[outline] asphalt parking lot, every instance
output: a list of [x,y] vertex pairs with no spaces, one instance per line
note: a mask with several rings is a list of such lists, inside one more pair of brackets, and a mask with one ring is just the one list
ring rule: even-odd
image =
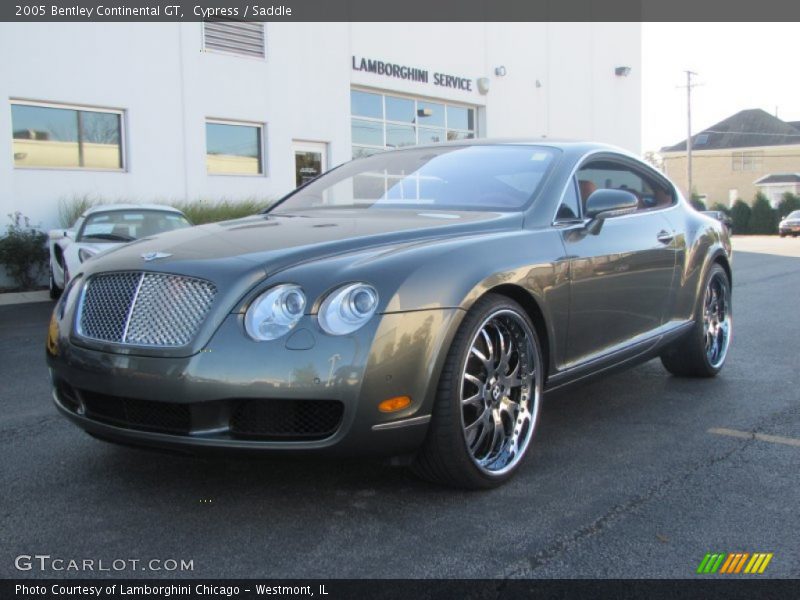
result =
[[[418,481],[406,471],[364,461],[199,458],[122,448],[94,440],[59,416],[51,404],[43,349],[51,303],[0,306],[0,451],[1,577],[168,576],[164,571],[95,573],[16,571],[13,560],[20,554],[44,554],[66,559],[192,559],[195,577],[691,577],[706,552],[774,552],[765,577],[800,577],[800,376],[798,299],[800,295],[800,239],[766,240],[738,240],[734,266],[735,338],[723,374],[714,380],[684,380],[669,376],[658,361],[547,398],[537,439],[519,475],[502,489],[478,493],[457,492]],[[721,429],[745,433],[739,436],[710,432]]]

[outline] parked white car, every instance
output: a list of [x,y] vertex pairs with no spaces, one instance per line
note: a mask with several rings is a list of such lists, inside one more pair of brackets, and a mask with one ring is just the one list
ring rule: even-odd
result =
[[57,229],[49,231],[50,267],[49,289],[52,298],[57,298],[69,282],[71,275],[79,269],[80,264],[100,253],[132,241],[165,232],[192,226],[185,215],[177,209],[163,205],[154,205],[114,204],[94,207],[84,212],[69,229]]

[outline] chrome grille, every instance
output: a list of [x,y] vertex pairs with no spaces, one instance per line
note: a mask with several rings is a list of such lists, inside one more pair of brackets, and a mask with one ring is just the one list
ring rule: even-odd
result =
[[216,287],[211,283],[201,279],[167,274],[143,272],[122,272],[96,275],[87,282],[79,309],[77,332],[83,337],[102,341],[142,346],[173,347],[186,345],[192,340],[209,311],[216,294]]

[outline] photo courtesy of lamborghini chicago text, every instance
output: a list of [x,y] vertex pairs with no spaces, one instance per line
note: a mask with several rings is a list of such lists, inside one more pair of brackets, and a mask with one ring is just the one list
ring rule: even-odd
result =
[[372,0],[18,0],[0,5],[0,490],[0,599],[114,598],[505,598],[779,599],[796,597],[800,584],[800,366],[796,298],[800,297],[800,78],[791,76],[800,26],[800,6],[779,0],[558,0]]

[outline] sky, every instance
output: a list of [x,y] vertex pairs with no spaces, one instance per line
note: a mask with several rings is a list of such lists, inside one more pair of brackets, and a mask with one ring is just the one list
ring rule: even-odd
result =
[[776,111],[782,120],[800,120],[800,77],[797,66],[799,25],[795,23],[644,23],[642,27],[642,84],[643,153],[680,142],[686,138],[686,89],[676,87],[685,85],[685,69],[699,73],[693,80],[701,85],[692,89],[692,129],[693,135],[743,109],[761,108],[774,115]]

